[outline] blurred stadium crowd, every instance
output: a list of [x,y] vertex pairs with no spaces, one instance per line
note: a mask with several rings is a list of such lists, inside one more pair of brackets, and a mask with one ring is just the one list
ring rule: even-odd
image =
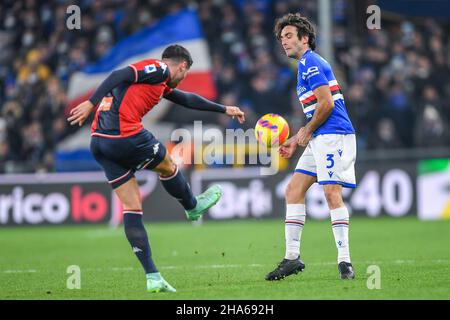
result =
[[[81,30],[71,31],[66,28],[68,2],[64,1],[7,0],[0,3],[0,171],[51,171],[53,167],[53,153],[58,142],[78,129],[67,125],[65,115],[67,106],[66,93],[69,78],[72,73],[95,61],[119,40],[171,13],[188,7],[197,9],[210,48],[212,67],[219,95],[217,100],[228,105],[240,105],[248,114],[247,126],[251,128],[258,117],[269,112],[279,113],[287,117],[293,130],[297,130],[305,120],[295,93],[296,81],[296,64],[285,57],[272,33],[275,18],[289,12],[300,12],[317,24],[317,1],[226,0],[178,1],[148,0],[82,1],[78,2],[82,13]],[[359,151],[381,149],[444,146],[450,145],[450,46],[449,25],[430,19],[419,22],[398,17],[383,21],[381,30],[367,30],[366,25],[358,26],[360,33],[356,34],[348,23],[352,0],[334,0],[333,5],[333,38],[335,53],[335,73],[343,89],[347,107],[357,131]],[[170,112],[163,120],[179,122],[194,120],[188,117],[181,117],[178,111],[177,116]],[[236,126],[225,117],[215,116],[215,121],[222,127]],[[320,53],[320,33],[318,39]],[[13,163],[14,169],[7,167]]]

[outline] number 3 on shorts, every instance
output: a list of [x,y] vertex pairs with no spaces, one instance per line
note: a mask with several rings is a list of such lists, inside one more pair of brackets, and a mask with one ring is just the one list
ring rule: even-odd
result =
[[333,160],[334,154],[327,154],[327,163],[329,160],[330,164],[325,168],[329,168],[328,169],[333,167],[334,165],[334,158]]

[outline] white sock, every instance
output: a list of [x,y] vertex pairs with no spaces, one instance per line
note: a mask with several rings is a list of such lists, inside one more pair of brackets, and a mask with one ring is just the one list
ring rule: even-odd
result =
[[348,236],[349,224],[349,214],[346,206],[331,210],[330,211],[331,220],[332,224],[332,228],[338,253],[338,263],[344,261],[350,263],[349,242]]
[[305,204],[287,204],[286,208],[285,233],[286,247],[285,259],[293,260],[298,258],[300,254],[300,244],[301,236],[305,220],[306,215],[305,210]]

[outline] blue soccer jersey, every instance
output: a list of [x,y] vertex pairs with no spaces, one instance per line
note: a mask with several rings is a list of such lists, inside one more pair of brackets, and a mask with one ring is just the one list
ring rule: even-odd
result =
[[312,90],[324,85],[328,85],[330,89],[334,102],[334,107],[328,119],[318,128],[314,131],[313,136],[324,134],[354,134],[355,132],[347,113],[342,93],[329,63],[319,55],[313,51],[309,49],[298,62],[297,90],[297,94],[308,122],[312,119],[317,105],[317,99]]

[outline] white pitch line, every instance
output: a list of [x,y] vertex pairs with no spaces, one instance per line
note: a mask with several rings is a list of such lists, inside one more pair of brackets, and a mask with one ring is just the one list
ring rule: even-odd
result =
[[5,273],[9,273],[7,274],[16,273],[35,273],[39,271],[33,269],[29,269],[27,270],[6,270],[2,272]]
[[130,271],[135,269],[132,267],[114,267],[110,269],[113,271]]
[[[450,260],[440,259],[436,259],[432,260],[423,260],[419,261],[415,260],[396,260],[374,261],[353,261],[354,264],[364,264],[368,265],[387,264],[413,264],[421,262],[440,263],[446,264],[450,264]],[[201,265],[195,266],[195,268],[206,269],[217,269],[238,268],[242,268],[246,267],[255,268],[267,267],[271,265],[267,264],[250,264],[246,265],[236,264],[213,264],[209,265]],[[81,271],[94,271],[103,272],[108,271],[121,272],[126,271],[141,270],[137,267],[110,267],[108,268],[81,268]],[[11,274],[24,273],[36,273],[41,271],[34,269],[9,269],[5,270],[0,270],[1,273]],[[335,261],[333,262],[322,262],[306,263],[307,265],[320,266],[336,265],[338,263]],[[168,265],[159,267],[161,269],[176,269],[189,268],[193,266],[173,265]]]

